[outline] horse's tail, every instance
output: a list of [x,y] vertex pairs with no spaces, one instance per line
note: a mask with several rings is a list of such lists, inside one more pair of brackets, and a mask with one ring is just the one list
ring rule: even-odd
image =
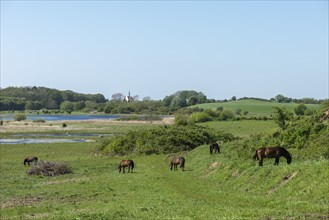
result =
[[258,150],[256,150],[255,155],[253,157],[254,160],[259,160],[258,154]]
[[25,159],[23,164],[24,164],[25,167],[26,165],[27,160]]
[[134,163],[131,159],[131,168],[134,169]]

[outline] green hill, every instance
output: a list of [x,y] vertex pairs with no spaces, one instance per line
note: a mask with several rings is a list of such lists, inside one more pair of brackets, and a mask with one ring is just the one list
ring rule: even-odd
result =
[[[263,101],[251,99],[243,99],[241,100],[233,101],[217,103],[208,103],[191,106],[191,108],[197,107],[199,108],[216,110],[219,107],[223,107],[224,109],[228,109],[234,112],[235,112],[236,109],[241,109],[243,113],[244,111],[248,111],[248,115],[257,116],[268,116],[273,115],[274,110],[273,107],[284,107],[288,110],[293,112],[294,108],[298,106],[300,104],[298,103],[280,103],[267,101]],[[306,108],[313,110],[317,110],[321,107],[320,106],[319,104],[306,104]]]

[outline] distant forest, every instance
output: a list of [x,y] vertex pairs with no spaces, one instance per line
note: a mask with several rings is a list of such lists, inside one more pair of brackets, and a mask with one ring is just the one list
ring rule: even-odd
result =
[[[171,114],[184,107],[205,103],[235,101],[237,97],[233,96],[231,99],[219,100],[209,99],[201,92],[197,92],[193,90],[188,90],[178,91],[171,95],[166,96],[163,100],[154,101],[148,98],[141,101],[136,100],[129,102],[124,101],[122,93],[113,94],[111,100],[106,99],[103,94],[84,94],[75,92],[68,90],[62,91],[49,88],[32,86],[34,87],[9,87],[1,89],[0,98],[0,111],[38,111],[40,110],[44,113],[56,112],[69,113],[74,111],[91,112],[102,112],[110,114],[127,114],[131,113],[142,114]],[[240,99],[252,99],[283,103],[291,103],[289,102],[308,104],[319,104],[323,100],[317,100],[313,98],[294,99],[286,97],[282,95],[277,95],[277,96],[269,100],[258,98],[251,98],[245,97]]]
[[9,87],[1,90],[0,97],[0,104],[1,110],[36,110],[47,109],[51,110],[56,109],[60,109],[61,104],[68,102],[76,103],[84,107],[90,102],[94,104],[104,103],[107,101],[102,94],[94,94],[96,95],[88,94],[83,94],[74,92],[69,90],[61,91],[54,89],[47,88],[43,87],[35,87]]

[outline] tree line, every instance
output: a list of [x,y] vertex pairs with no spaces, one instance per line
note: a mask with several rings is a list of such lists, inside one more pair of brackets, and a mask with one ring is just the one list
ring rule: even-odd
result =
[[[145,97],[142,101],[138,101],[138,95],[132,98],[136,101],[128,102],[124,102],[124,95],[121,93],[117,93],[113,94],[110,100],[106,99],[103,94],[84,94],[75,92],[68,90],[62,91],[49,88],[32,86],[34,87],[9,87],[1,89],[0,98],[0,111],[37,111],[42,110],[44,114],[50,111],[61,112],[70,113],[74,111],[90,112],[94,111],[99,112],[103,112],[109,114],[159,114],[166,115],[175,113],[176,111],[185,107],[192,106],[197,104],[219,102],[227,102],[228,100],[219,100],[209,99],[203,93],[192,90],[186,90],[178,91],[170,95],[166,96],[161,100],[153,100],[149,97]],[[288,98],[282,95],[278,95],[270,100],[255,98],[263,101],[281,102],[291,102],[309,104],[316,104],[321,103],[322,100],[317,100],[312,98],[294,99]],[[229,101],[234,101],[238,99],[234,96]],[[251,98],[244,97],[240,99],[249,99]]]
[[77,110],[81,110],[82,106],[85,107],[85,105],[93,103],[97,105],[101,103],[105,103],[107,101],[102,94],[87,94],[77,93],[69,90],[61,91],[54,89],[43,87],[8,87],[4,89],[1,89],[0,98],[0,107],[2,111],[7,110],[37,110],[46,109],[50,110],[59,109],[63,103],[68,102],[76,103],[77,107]]
[[124,96],[120,93],[113,94],[111,100],[106,99],[102,94],[83,94],[74,92],[69,90],[61,91],[60,90],[33,86],[35,87],[9,87],[1,89],[0,98],[0,107],[1,111],[6,111],[43,110],[45,114],[49,110],[55,110],[69,113],[75,111],[81,111],[88,112],[93,111],[102,112],[110,114],[149,113],[170,114],[178,109],[192,105],[210,102],[202,92],[197,92],[193,90],[189,90],[179,91],[171,95],[167,96],[162,100],[155,101],[150,99],[150,97],[143,98],[143,101],[137,101],[138,96],[134,97],[136,101],[130,102],[123,101]]

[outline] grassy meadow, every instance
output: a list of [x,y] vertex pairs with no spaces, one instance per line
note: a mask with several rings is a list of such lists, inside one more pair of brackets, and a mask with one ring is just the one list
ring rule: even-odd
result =
[[[169,170],[170,159],[175,155],[171,154],[149,155],[133,155],[122,157],[112,157],[96,154],[95,150],[101,143],[102,138],[96,135],[90,143],[0,144],[0,219],[329,219],[329,171],[328,160],[323,159],[313,160],[305,160],[300,157],[293,157],[292,164],[287,165],[285,159],[281,157],[279,166],[274,166],[274,159],[264,159],[264,167],[258,167],[258,162],[251,159],[253,155],[248,155],[244,158],[236,156],[234,141],[221,145],[221,155],[209,155],[209,146],[202,145],[188,152],[176,153],[186,158],[186,172]],[[32,133],[36,134],[69,133],[121,134],[133,129],[144,129],[155,126],[164,126],[154,123],[137,123],[94,121],[92,122],[67,122],[67,127],[63,128],[60,122],[47,122],[38,124],[31,122],[5,122],[1,130],[1,136],[8,138],[15,134]],[[236,136],[243,137],[262,132],[272,131],[277,128],[273,120],[261,121],[244,121],[208,122],[202,124],[220,131],[230,132]],[[34,154],[44,161],[67,162],[75,173],[52,177],[38,176],[27,176],[26,171],[30,168],[23,165],[23,158]],[[133,173],[118,174],[117,166],[121,159],[134,159],[135,168]],[[267,114],[273,107],[268,107],[268,112],[258,114]],[[254,114],[263,111],[254,109]]]
[[[242,110],[242,112],[247,111],[248,111],[248,116],[267,116],[274,115],[274,111],[273,107],[283,107],[287,109],[288,111],[293,112],[296,107],[300,104],[296,103],[280,103],[263,101],[251,99],[244,99],[246,100],[241,100],[233,101],[218,103],[210,103],[195,105],[192,107],[197,107],[205,109],[210,109],[215,110],[219,107],[223,107],[224,109],[228,109],[234,112],[238,108]],[[317,104],[306,104],[305,106],[309,109],[314,110],[318,110],[321,106]]]
[[[251,160],[245,161],[237,161],[230,150],[230,144],[222,146],[222,155],[209,155],[208,146],[201,146],[189,152],[180,154],[186,157],[186,171],[170,171],[168,166],[171,155],[131,156],[136,165],[133,173],[119,174],[116,167],[122,157],[95,157],[93,152],[96,142],[90,143],[7,145],[1,145],[1,219],[245,219],[281,219],[285,218],[300,219],[328,218],[328,188],[329,168],[326,160],[314,161],[295,161],[288,166],[282,158],[279,166],[273,166],[274,160],[264,160],[264,167],[258,167],[257,163]],[[37,176],[27,176],[26,172],[28,168],[23,166],[22,159],[28,154],[38,155],[40,159],[50,161],[64,161],[69,163],[73,170],[74,174],[51,177]]]

